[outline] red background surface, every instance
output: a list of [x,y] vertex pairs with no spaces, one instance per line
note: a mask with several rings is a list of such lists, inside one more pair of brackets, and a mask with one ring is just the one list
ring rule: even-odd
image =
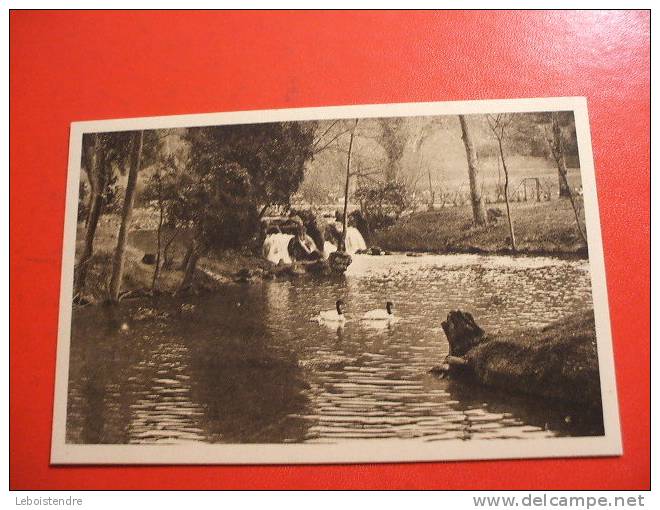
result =
[[[648,12],[362,12],[358,13],[294,12],[13,12],[10,16],[10,124],[11,132],[10,305],[10,487],[15,489],[196,488],[584,488],[648,488],[650,484],[650,312],[650,172],[649,115],[650,18]],[[49,462],[69,122],[83,120],[256,109],[376,103],[554,96],[586,95],[589,104],[608,284],[625,454],[618,458],[328,466],[50,467]]]

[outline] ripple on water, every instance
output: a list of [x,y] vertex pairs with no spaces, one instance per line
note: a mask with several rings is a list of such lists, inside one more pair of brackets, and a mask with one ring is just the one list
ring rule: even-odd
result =
[[[330,443],[348,439],[387,438],[412,438],[428,441],[544,437],[576,433],[561,411],[550,410],[536,402],[469,387],[427,375],[427,370],[443,360],[449,349],[440,324],[451,309],[468,310],[489,333],[543,325],[592,306],[588,262],[537,257],[506,257],[471,255],[428,255],[417,257],[394,255],[383,257],[355,256],[344,280],[321,281],[305,278],[291,281],[227,287],[226,292],[194,299],[182,315],[180,302],[158,312],[122,303],[120,320],[130,322],[130,330],[118,332],[117,319],[90,309],[76,312],[73,323],[67,440],[74,442],[156,443],[244,441]],[[346,301],[348,320],[342,327],[328,327],[308,321],[322,310],[332,308],[339,297]],[[375,325],[358,319],[369,310],[383,307],[386,300],[394,301],[398,322]]]

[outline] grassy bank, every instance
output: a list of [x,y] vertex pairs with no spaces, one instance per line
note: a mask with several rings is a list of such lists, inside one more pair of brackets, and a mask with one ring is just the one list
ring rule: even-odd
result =
[[[374,235],[373,244],[390,251],[409,251],[447,253],[506,253],[510,251],[510,237],[504,204],[490,205],[486,208],[499,209],[503,213],[496,223],[482,228],[473,227],[471,205],[441,208],[435,211],[419,212],[400,219],[395,225]],[[515,202],[511,204],[511,212],[518,251],[525,254],[576,255],[586,256],[586,247],[577,230],[573,209],[568,199],[555,200],[543,202]],[[584,225],[584,214],[581,214],[580,224]]]

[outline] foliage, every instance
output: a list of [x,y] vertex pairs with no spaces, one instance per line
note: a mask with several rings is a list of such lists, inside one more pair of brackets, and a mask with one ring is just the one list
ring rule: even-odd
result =
[[[88,201],[83,208],[79,207],[79,211],[84,210],[88,212],[90,199],[93,194],[98,193],[102,199],[103,210],[106,212],[119,213],[123,203],[123,188],[118,181],[118,175],[125,175],[129,164],[131,138],[132,132],[107,132],[109,133],[87,134],[83,135],[82,150],[82,169],[86,174],[90,194],[84,193]],[[145,167],[154,163],[159,156],[161,143],[157,131],[145,131],[141,166]],[[87,212],[83,217],[79,212],[79,218],[86,217]]]
[[[550,112],[529,112],[505,115],[509,122],[505,144],[505,149],[513,155],[537,157],[552,160],[552,155],[547,144],[547,131],[552,121]],[[579,166],[577,139],[575,131],[575,120],[572,112],[555,112],[560,121],[565,154],[572,166]],[[481,143],[476,146],[478,158],[499,158],[499,149],[495,143]],[[496,116],[492,115],[481,118],[482,128],[489,129],[487,118]]]
[[246,171],[249,177],[249,185],[254,206],[263,211],[271,205],[289,205],[291,195],[297,191],[303,178],[305,162],[313,156],[312,146],[314,139],[314,125],[300,122],[284,122],[258,124],[191,128],[186,137],[191,145],[191,162],[195,173],[205,174],[204,166],[213,165],[220,161],[235,163]]
[[170,172],[161,177],[166,226],[173,228],[189,228],[193,230],[195,241],[200,252],[210,248],[230,248],[243,246],[257,230],[258,225],[257,216],[250,194],[250,177],[247,171],[235,162],[228,162],[217,159],[216,154],[206,154],[197,159],[192,171],[188,172]]
[[362,183],[355,193],[355,199],[360,202],[365,217],[368,223],[370,230],[374,231],[390,226],[395,223],[404,211],[410,207],[410,197],[406,186],[402,183],[394,181],[380,182],[381,181],[371,181]]
[[89,212],[88,199],[89,191],[89,187],[85,182],[81,180],[79,184],[78,202],[77,219],[79,222],[85,220]]

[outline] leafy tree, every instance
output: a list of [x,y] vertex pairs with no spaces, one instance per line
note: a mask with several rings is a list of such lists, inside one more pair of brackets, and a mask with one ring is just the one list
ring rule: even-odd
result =
[[363,183],[355,192],[355,198],[361,203],[364,215],[371,231],[388,227],[395,223],[404,211],[410,207],[410,196],[406,187],[403,183],[388,181],[383,182],[375,181],[368,181]]
[[[168,214],[170,206],[178,197],[178,177],[176,157],[172,154],[162,156],[160,161],[154,164],[153,172],[146,181],[142,193],[142,200],[147,206],[158,214],[158,222],[156,232],[156,257],[151,289],[152,293],[157,291],[157,286],[161,267],[170,268],[171,260],[168,256],[168,250],[179,233],[178,226],[175,219]],[[163,241],[163,231],[166,226],[171,227],[171,234],[167,240]]]
[[85,225],[86,229],[82,252],[75,270],[75,276],[74,295],[79,295],[84,288],[88,266],[93,254],[93,245],[99,218],[103,213],[105,208],[114,196],[118,169],[121,169],[128,155],[128,142],[130,138],[130,134],[119,132],[111,133],[92,133],[83,135],[81,168],[85,172],[90,189]]
[[[186,137],[191,145],[190,153],[193,159],[205,154],[212,155],[217,161],[234,162],[247,171],[250,177],[251,195],[260,218],[270,206],[277,205],[290,206],[290,196],[297,191],[303,178],[305,162],[313,156],[314,132],[315,128],[314,123],[292,122],[272,123],[191,128]],[[199,165],[200,161],[192,164]]]
[[[510,124],[508,129],[507,144],[510,150],[518,154],[544,158],[552,160],[558,167],[558,188],[560,197],[569,197],[569,189],[568,182],[561,174],[566,172],[567,162],[579,165],[579,160],[574,115],[569,111],[562,112],[551,112],[523,113],[510,115]],[[562,156],[558,162],[556,150],[551,146],[559,142],[548,143],[548,139],[554,139],[554,133],[547,134],[553,130],[556,124],[559,129],[558,134],[562,147]]]
[[130,152],[129,173],[125,196],[122,209],[122,215],[118,235],[117,245],[113,260],[113,268],[110,286],[110,297],[113,302],[118,302],[122,283],[125,258],[126,245],[131,221],[138,173],[141,167],[144,142],[144,131],[140,131],[132,133],[130,145]]
[[187,289],[191,284],[198,260],[212,248],[238,247],[244,245],[251,235],[257,231],[258,224],[256,212],[253,206],[252,189],[249,172],[237,163],[224,161],[218,158],[217,154],[210,153],[195,159],[194,172],[182,174],[178,199],[171,204],[170,214],[180,223],[186,223],[192,228],[192,237],[189,249],[185,259],[184,274],[179,290]]
[[[114,302],[118,302],[122,286],[126,248],[137,188],[138,173],[143,167],[151,164],[159,156],[162,145],[161,134],[157,131],[136,131],[125,133],[119,133],[117,139],[118,145],[116,146],[117,152],[120,156],[117,160],[119,171],[123,173],[129,173],[121,212],[121,219],[117,239],[117,244],[113,258],[113,267],[110,285],[110,299]],[[128,135],[128,140],[124,139]]]

